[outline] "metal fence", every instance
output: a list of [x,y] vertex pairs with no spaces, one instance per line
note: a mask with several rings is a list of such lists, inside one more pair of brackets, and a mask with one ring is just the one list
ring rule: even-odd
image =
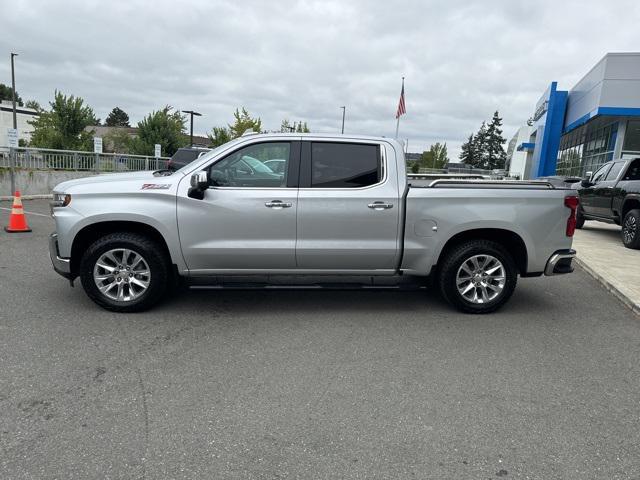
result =
[[[12,150],[15,168],[35,170],[93,171],[98,172],[115,172],[157,170],[166,168],[169,158],[115,153],[103,153],[99,154],[91,152],[20,147]],[[11,164],[10,153],[0,154],[0,168],[9,168]]]

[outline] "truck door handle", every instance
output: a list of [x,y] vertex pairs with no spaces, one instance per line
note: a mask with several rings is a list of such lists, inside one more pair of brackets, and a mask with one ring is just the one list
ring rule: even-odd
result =
[[283,202],[280,200],[274,200],[269,202],[265,202],[265,206],[269,208],[279,209],[286,208],[290,208],[293,204],[288,202]]
[[368,203],[368,208],[380,211],[382,210],[391,209],[393,206],[393,204],[380,201],[376,201],[369,204]]

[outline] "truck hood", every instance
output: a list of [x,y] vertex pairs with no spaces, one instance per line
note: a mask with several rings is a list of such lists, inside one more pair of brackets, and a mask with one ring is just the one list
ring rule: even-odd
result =
[[155,177],[152,171],[145,171],[141,172],[129,172],[123,173],[105,174],[65,181],[55,186],[53,190],[55,192],[66,193],[73,187],[110,183],[121,182],[152,180],[156,183],[169,184],[175,183],[179,179],[183,177],[179,174],[174,173],[173,175],[164,177]]

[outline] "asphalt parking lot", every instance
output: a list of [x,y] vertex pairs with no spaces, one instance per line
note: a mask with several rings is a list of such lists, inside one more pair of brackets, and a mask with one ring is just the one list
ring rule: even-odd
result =
[[[77,284],[75,289],[51,270],[45,237],[53,228],[46,201],[25,201],[28,218],[34,233],[0,236],[0,478],[150,478],[408,478],[627,479],[640,477],[640,319],[580,269],[571,276],[521,280],[512,301],[500,312],[486,316],[461,315],[450,309],[434,293],[415,291],[194,291],[171,299],[151,312],[123,316],[98,309]],[[7,224],[8,210],[0,210],[2,225]]]

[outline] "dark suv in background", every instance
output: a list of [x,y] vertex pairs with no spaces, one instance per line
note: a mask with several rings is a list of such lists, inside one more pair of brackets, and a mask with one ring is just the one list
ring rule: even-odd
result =
[[167,165],[167,170],[175,171],[192,162],[201,156],[211,151],[211,149],[202,147],[186,147],[182,148],[179,148],[174,154],[169,161]]
[[585,220],[595,220],[622,225],[622,241],[627,248],[640,249],[640,157],[635,159],[617,160],[606,163],[594,173],[588,172],[577,189],[580,199],[580,204],[577,217],[577,228],[582,228]]

